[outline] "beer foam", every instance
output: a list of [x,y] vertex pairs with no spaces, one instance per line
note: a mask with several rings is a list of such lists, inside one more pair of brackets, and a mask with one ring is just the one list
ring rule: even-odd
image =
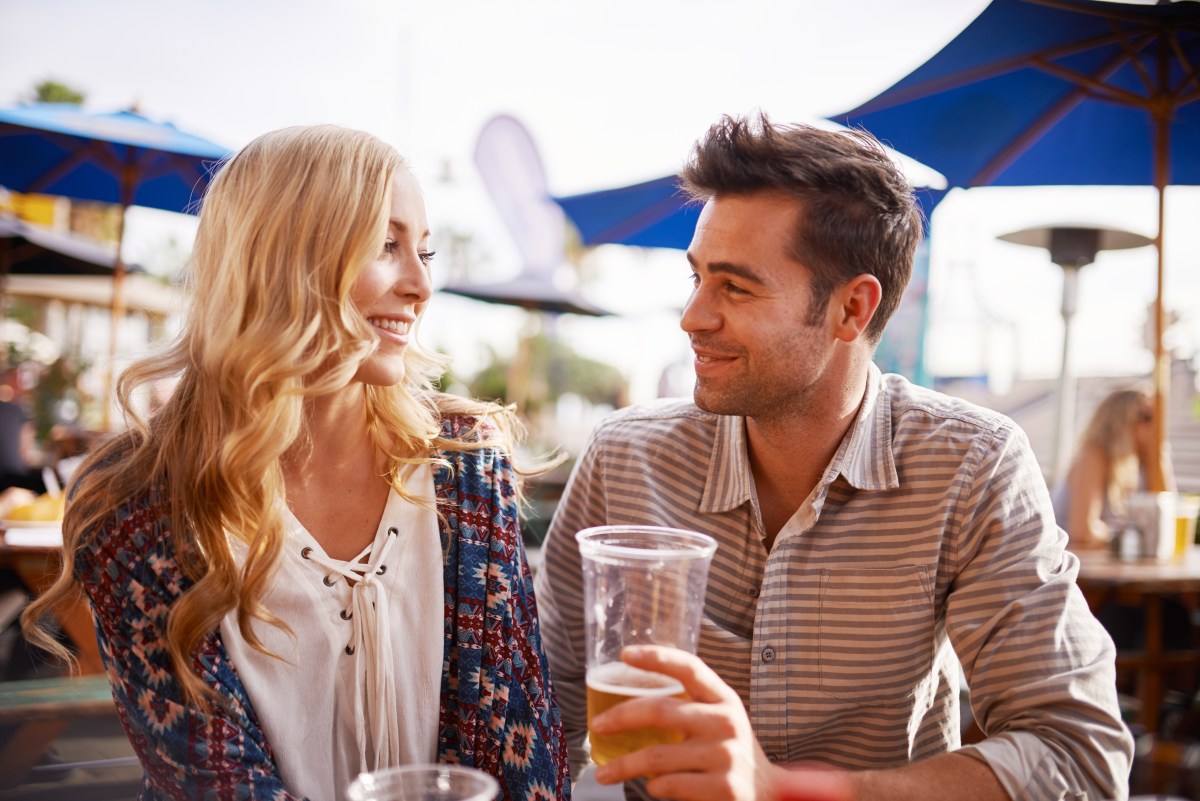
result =
[[610,662],[587,670],[586,685],[593,690],[628,697],[652,697],[684,694],[683,685],[675,678],[659,673],[639,669],[622,662]]

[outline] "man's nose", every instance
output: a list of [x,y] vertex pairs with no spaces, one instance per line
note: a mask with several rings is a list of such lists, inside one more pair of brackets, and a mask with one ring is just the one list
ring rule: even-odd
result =
[[681,317],[680,326],[682,330],[688,333],[712,330],[720,326],[720,318],[708,300],[700,290],[694,290],[686,303]]

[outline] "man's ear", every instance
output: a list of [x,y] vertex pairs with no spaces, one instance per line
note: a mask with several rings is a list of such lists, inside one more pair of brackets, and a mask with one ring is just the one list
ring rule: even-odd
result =
[[880,303],[882,294],[881,284],[875,276],[868,274],[860,274],[836,289],[832,301],[837,318],[835,322],[835,337],[846,342],[851,342],[863,336]]

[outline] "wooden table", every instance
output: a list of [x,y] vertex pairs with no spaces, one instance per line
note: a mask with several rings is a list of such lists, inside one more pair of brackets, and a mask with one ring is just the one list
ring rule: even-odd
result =
[[[0,566],[10,566],[30,592],[37,597],[46,591],[58,576],[62,563],[61,532],[51,528],[41,529],[14,529],[0,533]],[[64,602],[54,613],[62,629],[74,647],[81,674],[96,674],[104,672],[89,607],[85,599],[81,597]]]
[[1140,720],[1148,732],[1156,732],[1163,695],[1162,671],[1173,666],[1200,666],[1200,649],[1164,650],[1163,601],[1166,596],[1181,596],[1195,604],[1200,596],[1200,553],[1192,548],[1184,558],[1172,561],[1157,561],[1152,559],[1120,560],[1104,552],[1079,554],[1081,563],[1078,582],[1094,614],[1106,603],[1116,601],[1142,607],[1146,613],[1146,626],[1143,650],[1118,652],[1116,662],[1118,671],[1131,670],[1136,673],[1139,698],[1142,706]]

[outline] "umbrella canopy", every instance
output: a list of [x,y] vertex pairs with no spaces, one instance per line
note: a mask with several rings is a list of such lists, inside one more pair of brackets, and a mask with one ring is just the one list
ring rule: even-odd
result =
[[170,123],[157,122],[132,111],[93,113],[71,104],[32,104],[0,109],[0,185],[19,192],[48,194],[128,206],[135,205],[179,212],[190,211],[207,185],[213,164],[231,153],[227,148],[180,130]]
[[[0,282],[8,275],[102,276],[112,277],[117,257],[113,250],[89,239],[63,234],[10,218],[0,217]],[[142,267],[127,265],[128,272],[143,272]]]
[[136,205],[179,212],[193,212],[219,160],[231,154],[227,148],[180,130],[170,123],[156,122],[133,111],[93,113],[71,104],[29,104],[0,109],[0,185],[19,192],[48,194],[118,204],[122,209],[113,279],[108,390],[112,385],[111,368],[116,356],[117,333],[126,308],[123,291],[125,268],[121,255],[124,236],[124,209]]
[[579,231],[583,244],[594,245],[610,243],[644,247],[686,249],[690,243],[701,208],[700,204],[690,203],[678,188],[678,178],[672,175],[637,184],[575,195],[554,198]]
[[[864,105],[829,119],[847,125],[865,127],[893,147],[943,173],[951,186],[1116,185],[1153,185],[1159,188],[1158,291],[1155,303],[1155,437],[1163,442],[1168,372],[1163,346],[1162,245],[1165,187],[1171,183],[1200,184],[1200,12],[1200,3],[1188,2],[1152,6],[1090,0],[994,0],[977,19],[923,65]],[[1163,478],[1156,469],[1148,480],[1152,489],[1163,488]]]
[[[687,250],[703,205],[689,200],[678,187],[678,177],[672,175],[628,186],[553,198],[576,227],[584,245],[614,244]],[[936,204],[947,194],[944,190],[922,188],[915,193],[927,220]]]

